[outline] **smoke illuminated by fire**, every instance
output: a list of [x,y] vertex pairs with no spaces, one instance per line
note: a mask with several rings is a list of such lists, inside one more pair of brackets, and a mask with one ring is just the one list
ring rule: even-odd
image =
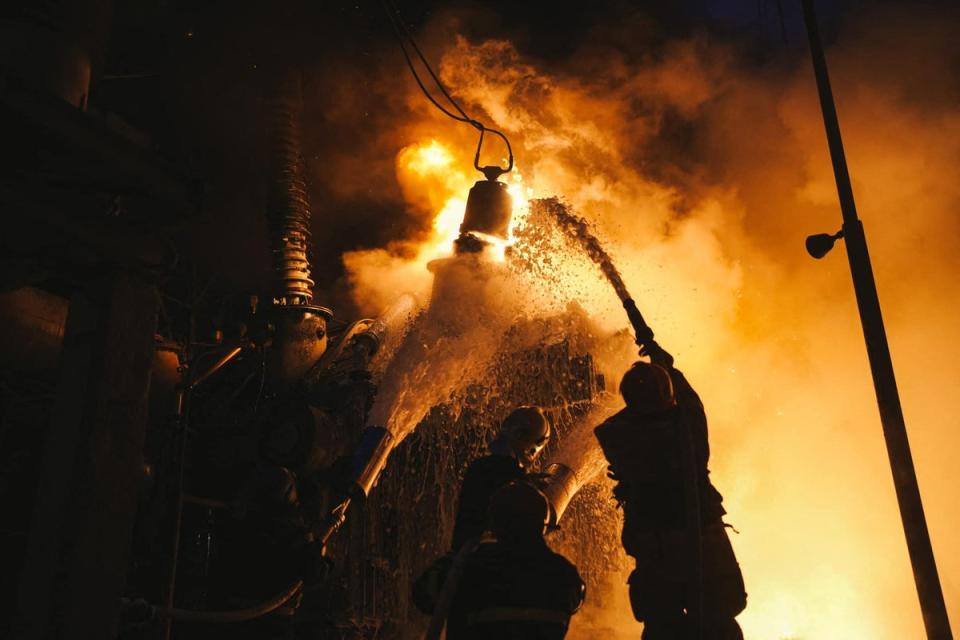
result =
[[[531,197],[562,196],[593,223],[658,337],[703,396],[711,420],[712,474],[739,535],[731,535],[746,578],[750,604],[740,619],[749,640],[918,638],[923,633],[842,246],[819,263],[803,254],[803,238],[810,233],[832,231],[841,223],[812,77],[805,57],[744,71],[730,48],[698,39],[669,44],[653,59],[591,44],[575,64],[562,72],[541,70],[507,41],[470,42],[459,37],[442,57],[441,75],[470,108],[509,134],[522,172],[508,174],[519,226],[525,225],[523,203]],[[960,525],[960,438],[956,416],[960,414],[960,342],[957,338],[960,185],[953,168],[960,153],[960,119],[952,102],[937,97],[957,92],[957,75],[943,62],[957,51],[948,33],[887,16],[901,31],[850,33],[847,46],[829,52],[854,186],[871,247],[929,522],[951,618],[960,625],[960,550],[951,532]],[[373,313],[406,290],[427,296],[431,280],[426,263],[450,253],[472,182],[482,178],[472,167],[473,148],[459,126],[423,110],[404,130],[410,135],[396,148],[396,177],[408,207],[434,220],[428,234],[344,256],[356,302]],[[562,302],[575,301],[610,332],[627,326],[618,301],[589,260],[560,251],[549,266],[563,289],[550,294]],[[595,607],[574,619],[569,637],[637,638],[640,631],[619,591],[614,595],[593,594]],[[917,66],[942,72],[943,95],[917,82]],[[914,61],[892,59],[886,42],[910,37]],[[603,362],[611,381],[623,373],[629,352]],[[626,592],[617,575],[611,588]]]
[[[483,179],[463,157],[455,157],[448,146],[433,138],[408,144],[397,153],[396,174],[404,196],[411,207],[427,212],[434,217],[428,237],[415,243],[402,242],[396,247],[349,253],[343,258],[352,276],[355,297],[365,305],[385,307],[398,292],[411,291],[426,299],[431,280],[426,266],[430,261],[450,254],[465,211],[467,194],[476,180]],[[514,224],[518,224],[524,217],[524,204],[533,192],[524,185],[520,170],[516,168],[503,178],[514,201]],[[505,245],[494,238],[487,239],[500,244],[498,256],[502,257]]]

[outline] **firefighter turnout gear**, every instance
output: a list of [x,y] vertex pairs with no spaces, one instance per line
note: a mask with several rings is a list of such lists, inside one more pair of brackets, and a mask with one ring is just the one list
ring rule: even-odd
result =
[[722,496],[711,483],[708,470],[709,450],[706,415],[699,397],[679,370],[640,362],[625,375],[621,387],[627,406],[594,430],[609,464],[610,475],[616,482],[614,497],[625,514],[621,539],[626,552],[637,561],[629,582],[630,600],[636,619],[644,623],[644,640],[738,640],[743,637],[734,618],[747,606],[742,575],[723,525]]
[[544,495],[534,487],[524,482],[513,482],[498,491],[491,501],[491,515],[496,541],[482,543],[467,558],[451,606],[447,626],[447,639],[452,640],[474,640],[494,638],[501,640],[558,640],[565,637],[570,617],[581,607],[586,589],[575,567],[563,557],[549,549],[543,537],[548,513],[548,504]]
[[452,545],[453,550],[460,549],[467,540],[481,537],[488,527],[488,511],[493,494],[509,482],[525,478],[527,469],[534,463],[548,442],[551,434],[550,426],[539,407],[521,406],[510,413],[503,422],[499,434],[490,444],[491,454],[477,459],[471,463],[465,474],[459,498]]

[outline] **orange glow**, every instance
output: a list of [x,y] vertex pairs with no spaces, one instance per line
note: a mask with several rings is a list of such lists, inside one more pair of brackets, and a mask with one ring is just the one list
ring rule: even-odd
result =
[[[431,236],[418,247],[419,260],[424,264],[430,260],[450,254],[453,242],[458,236],[466,205],[467,194],[475,182],[484,178],[472,167],[472,160],[465,158],[458,160],[448,146],[434,138],[410,144],[401,149],[397,156],[397,175],[404,193],[412,205],[428,209],[433,216]],[[523,220],[526,202],[534,191],[524,184],[519,169],[515,169],[502,177],[514,202],[514,225]],[[504,248],[510,243],[492,237],[487,239],[499,249],[493,255],[502,260]]]
[[430,139],[422,142],[416,142],[403,147],[397,155],[397,174],[402,190],[412,205],[421,208],[433,218],[430,235],[418,248],[418,261],[425,265],[427,261],[449,254],[453,243],[459,233],[459,226],[465,211],[466,195],[472,183],[466,167],[459,163],[447,146],[435,139]]
[[[611,54],[580,73],[552,74],[539,70],[505,40],[472,44],[460,38],[441,61],[441,76],[470,110],[509,133],[521,168],[503,177],[514,199],[514,232],[529,223],[525,203],[531,198],[558,195],[592,222],[658,337],[702,395],[710,418],[713,478],[725,498],[729,521],[743,533],[731,536],[745,575],[750,604],[740,618],[747,640],[889,640],[924,637],[842,246],[817,263],[802,252],[806,234],[834,230],[839,223],[835,192],[813,81],[807,66],[771,77],[737,68],[724,48],[705,49],[700,41],[675,42],[660,61],[629,62]],[[955,276],[960,188],[951,170],[960,151],[960,117],[954,108],[939,111],[908,95],[891,97],[896,84],[869,71],[878,68],[901,80],[915,72],[876,47],[881,38],[837,51],[834,82],[859,206],[867,228],[917,468],[951,618],[960,620],[960,549],[952,532],[960,525],[956,487],[960,485],[960,439],[955,428],[960,409],[960,342],[957,338],[960,286]],[[480,176],[473,168],[470,138],[449,121],[433,114],[413,116],[395,167],[407,206],[433,221],[427,237],[399,239],[404,251],[378,249],[345,255],[355,298],[361,305],[383,306],[403,290],[429,290],[428,261],[449,253],[463,215],[467,191]],[[593,265],[574,250],[545,255],[551,289],[536,297],[544,282],[531,281],[525,296],[536,301],[536,312],[561,311],[569,301],[581,305],[608,331],[626,327],[621,305]],[[621,598],[629,563],[624,559],[624,575],[610,578],[613,593],[591,600],[571,624],[570,640],[601,636],[613,640],[640,636],[627,606],[592,611],[593,603]],[[697,143],[714,173],[676,178],[670,165],[677,150],[658,138],[666,113],[698,118]],[[602,363],[609,381],[619,379],[633,353],[607,355]]]

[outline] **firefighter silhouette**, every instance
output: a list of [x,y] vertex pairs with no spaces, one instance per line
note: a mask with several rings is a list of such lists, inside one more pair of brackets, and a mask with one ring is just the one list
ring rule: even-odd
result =
[[644,623],[643,640],[741,640],[743,635],[734,617],[746,607],[745,585],[722,519],[724,512],[722,497],[710,481],[708,468],[709,450],[706,416],[701,400],[681,372],[672,367],[671,359],[662,363],[636,362],[623,378],[619,389],[627,406],[594,430],[609,464],[610,475],[616,482],[614,497],[624,513],[622,540],[625,551],[635,559],[636,567],[629,579],[630,600],[635,618]]
[[490,500],[490,531],[495,539],[484,541],[465,557],[452,599],[447,624],[447,639],[452,640],[474,640],[494,638],[501,640],[558,640],[565,637],[570,618],[580,607],[584,598],[584,584],[574,566],[562,556],[550,550],[544,538],[550,506],[543,493],[528,483],[514,481],[499,489]]
[[523,479],[548,442],[551,435],[550,425],[539,408],[530,406],[521,406],[512,411],[503,422],[499,434],[490,444],[490,453],[473,461],[466,471],[459,498],[452,547],[455,552],[470,540],[479,538],[487,528],[487,519],[490,500],[496,491],[511,481]]

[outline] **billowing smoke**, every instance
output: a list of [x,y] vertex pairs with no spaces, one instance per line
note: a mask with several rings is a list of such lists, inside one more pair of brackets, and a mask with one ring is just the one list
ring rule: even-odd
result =
[[[511,135],[519,170],[509,178],[516,198],[560,196],[593,223],[652,327],[704,398],[711,424],[712,473],[739,535],[731,535],[751,594],[741,621],[748,639],[887,639],[922,637],[921,624],[843,247],[818,263],[805,256],[802,239],[809,233],[836,231],[840,217],[810,65],[802,49],[749,65],[736,46],[705,36],[664,43],[648,51],[632,44],[628,34],[609,26],[563,63],[546,66],[526,57],[508,40],[473,41],[453,35],[447,19],[437,19],[423,38],[439,47],[441,76],[472,112]],[[952,532],[960,525],[960,417],[960,342],[957,338],[960,186],[955,169],[960,150],[957,12],[941,13],[935,19],[893,11],[860,16],[828,53],[859,210],[866,226],[930,529],[952,619],[960,625],[960,549]],[[344,256],[353,302],[370,314],[407,289],[424,295],[431,284],[425,263],[447,251],[472,180],[473,133],[431,112],[398,64],[378,70],[404,107],[402,120],[374,119],[367,141],[344,155],[341,189],[358,189],[364,159],[377,154],[376,169],[361,176],[370,189],[400,189],[408,209],[397,215],[390,241]],[[560,288],[539,303],[577,302],[609,332],[627,325],[617,299],[588,260],[560,250],[547,270]],[[622,592],[592,595],[603,605],[581,618],[612,629],[609,637],[638,637]],[[604,359],[612,380],[624,371],[630,352]],[[488,164],[503,153],[492,140],[486,153]],[[590,637],[575,620],[570,638]]]

